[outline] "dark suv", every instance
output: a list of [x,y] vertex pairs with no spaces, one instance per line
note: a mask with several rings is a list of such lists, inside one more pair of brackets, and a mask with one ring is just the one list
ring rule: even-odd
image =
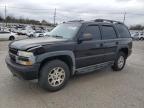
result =
[[111,66],[114,71],[119,71],[124,68],[127,57],[131,54],[132,50],[132,40],[129,32],[127,27],[122,23],[117,21],[101,19],[97,19],[92,21],[71,21],[63,23],[54,28],[48,35],[50,36],[31,39],[28,39],[16,41],[9,44],[9,56],[6,57],[6,61],[7,65],[13,74],[14,75],[20,77],[27,80],[38,79],[39,85],[43,88],[50,91],[56,91],[62,88],[67,83],[69,78],[74,75],[78,73],[85,73],[94,71],[94,70],[102,68],[107,66]]

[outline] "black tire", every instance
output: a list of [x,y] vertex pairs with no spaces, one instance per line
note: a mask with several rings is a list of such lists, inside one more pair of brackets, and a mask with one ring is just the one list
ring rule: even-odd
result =
[[30,38],[33,37],[33,34],[30,34],[29,38],[30,36]]
[[[39,82],[40,87],[41,87],[46,90],[49,91],[53,91],[51,92],[56,91],[57,91],[61,89],[65,86],[68,81],[70,76],[70,72],[68,67],[67,64],[60,60],[53,60],[47,63],[42,67],[40,71]],[[52,71],[52,70],[56,68],[59,67],[63,69],[65,74],[65,78],[64,76],[63,81],[60,85],[56,86],[55,87],[50,84],[48,80],[48,76]]]
[[10,40],[12,41],[16,39],[15,38],[14,36],[10,36],[9,39]]
[[144,40],[143,36],[142,38],[141,36],[140,40]]
[[[113,70],[115,71],[119,71],[123,69],[125,65],[126,61],[126,57],[125,53],[121,52],[119,52],[113,66],[112,67]],[[120,67],[118,64],[120,57],[123,57],[123,61],[124,60],[122,65]]]

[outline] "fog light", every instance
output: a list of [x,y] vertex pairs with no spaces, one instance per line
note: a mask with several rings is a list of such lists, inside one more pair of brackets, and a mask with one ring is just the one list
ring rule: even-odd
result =
[[32,61],[19,61],[19,64],[26,65],[32,65],[33,64]]

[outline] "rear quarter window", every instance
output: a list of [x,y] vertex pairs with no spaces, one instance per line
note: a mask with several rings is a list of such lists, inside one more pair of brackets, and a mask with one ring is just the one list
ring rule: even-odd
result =
[[130,38],[131,36],[129,32],[127,27],[121,24],[117,24],[116,26],[117,26],[118,31],[121,38]]

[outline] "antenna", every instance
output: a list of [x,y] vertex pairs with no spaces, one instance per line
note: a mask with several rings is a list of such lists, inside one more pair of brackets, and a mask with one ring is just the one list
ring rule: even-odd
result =
[[126,12],[124,12],[123,24],[124,23],[125,23],[126,16]]
[[54,16],[54,26],[56,22],[56,9],[55,7]]

